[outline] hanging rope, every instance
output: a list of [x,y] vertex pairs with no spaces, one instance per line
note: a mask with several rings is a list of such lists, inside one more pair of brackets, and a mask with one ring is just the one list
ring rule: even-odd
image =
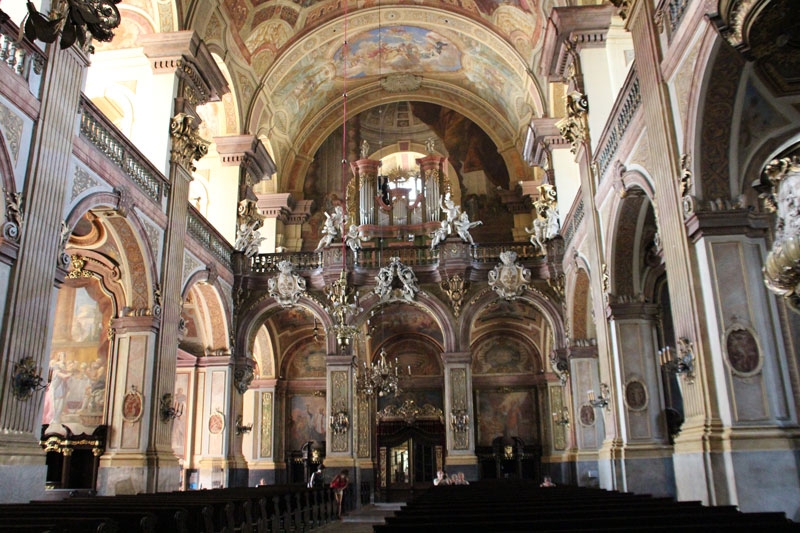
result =
[[[348,1],[344,0],[344,27],[343,31],[344,37],[344,41],[342,50],[343,72],[343,127],[342,150],[342,187],[344,202],[344,212],[347,213],[347,181],[348,171],[347,148],[347,65],[349,44],[348,43]],[[345,251],[346,241],[346,231],[344,223],[341,229],[342,245],[342,270],[346,271],[346,255]]]

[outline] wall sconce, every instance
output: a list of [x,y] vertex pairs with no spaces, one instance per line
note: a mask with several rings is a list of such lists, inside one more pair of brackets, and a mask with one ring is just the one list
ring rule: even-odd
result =
[[251,422],[249,425],[243,425],[243,420],[242,415],[238,415],[236,422],[235,429],[237,435],[240,435],[249,433],[252,431],[253,425]]
[[173,404],[172,395],[171,393],[166,393],[161,396],[160,415],[161,419],[164,423],[182,416],[184,407],[182,403],[177,403]]
[[343,434],[347,432],[349,428],[349,417],[346,411],[340,410],[330,417],[330,426],[334,434],[339,435]]
[[694,382],[694,365],[693,344],[687,337],[680,337],[678,341],[677,353],[673,353],[670,347],[668,346],[658,351],[659,356],[662,367],[668,372],[678,375],[684,375],[689,384]]
[[599,408],[608,408],[609,404],[610,396],[609,389],[608,385],[604,383],[600,383],[600,395],[596,397],[594,390],[588,390],[588,399],[589,403],[592,407]]
[[555,424],[563,426],[567,426],[570,424],[569,413],[567,407],[562,407],[561,412],[554,412],[552,416],[553,416],[553,420]]
[[26,356],[15,363],[13,373],[11,377],[12,389],[12,393],[17,400],[23,401],[28,399],[32,396],[34,392],[45,389],[47,385],[41,375],[41,368],[37,366],[35,360],[30,356]]
[[469,431],[469,416],[466,409],[461,409],[453,409],[451,412],[451,427],[454,432],[459,432],[461,433]]

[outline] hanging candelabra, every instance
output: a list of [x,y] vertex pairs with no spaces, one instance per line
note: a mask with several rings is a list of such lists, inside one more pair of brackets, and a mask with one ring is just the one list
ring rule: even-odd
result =
[[333,320],[333,324],[329,328],[329,332],[333,332],[336,336],[338,348],[342,351],[348,348],[358,333],[358,328],[350,323],[351,318],[361,311],[358,302],[358,292],[349,287],[347,281],[347,272],[343,269],[338,280],[326,287],[325,293],[329,300],[326,310]]
[[398,359],[396,357],[394,361],[388,360],[386,352],[382,349],[380,353],[379,360],[368,365],[365,361],[363,364],[363,369],[356,368],[356,387],[358,392],[363,395],[369,397],[377,396],[382,397],[389,395],[394,394],[398,391],[399,373]]

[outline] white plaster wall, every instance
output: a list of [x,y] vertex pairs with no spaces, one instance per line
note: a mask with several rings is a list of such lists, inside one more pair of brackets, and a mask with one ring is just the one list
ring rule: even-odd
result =
[[555,183],[558,193],[559,221],[563,228],[565,218],[576,200],[580,187],[580,177],[578,165],[575,163],[574,156],[569,150],[564,149],[560,150],[554,150],[552,154],[553,166],[555,177]]

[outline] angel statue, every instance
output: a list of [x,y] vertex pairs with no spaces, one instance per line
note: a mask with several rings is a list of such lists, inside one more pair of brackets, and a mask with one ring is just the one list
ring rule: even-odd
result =
[[326,218],[322,230],[323,236],[318,243],[317,250],[330,246],[336,236],[339,235],[347,221],[347,217],[344,213],[342,207],[337,205],[334,210],[333,216],[326,212],[324,213]]
[[354,262],[358,260],[357,253],[362,247],[362,241],[369,240],[362,236],[358,228],[355,224],[351,224],[349,228],[348,232],[345,237],[345,242],[352,252],[354,256]]
[[469,220],[468,213],[462,212],[457,220],[453,222],[457,233],[462,240],[471,244],[474,244],[474,240],[469,232],[470,229],[474,227],[482,224],[482,221],[476,221],[472,222]]

